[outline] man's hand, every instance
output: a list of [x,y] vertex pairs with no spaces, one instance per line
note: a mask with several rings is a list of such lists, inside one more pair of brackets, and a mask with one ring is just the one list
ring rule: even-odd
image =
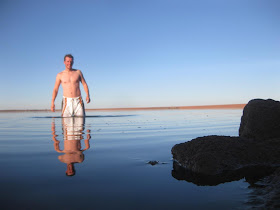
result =
[[90,97],[88,95],[86,98],[86,102],[89,103],[90,103]]
[[54,112],[55,112],[55,105],[52,103],[51,107],[51,111]]

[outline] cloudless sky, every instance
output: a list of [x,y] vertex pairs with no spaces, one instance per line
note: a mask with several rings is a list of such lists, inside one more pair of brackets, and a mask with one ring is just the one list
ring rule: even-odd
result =
[[[133,0],[95,0],[89,1],[79,0],[50,0],[46,1],[28,0],[0,0],[0,38],[1,98],[0,109],[49,109],[56,75],[65,68],[63,58],[65,54],[72,53],[75,59],[74,68],[81,69],[88,84],[92,101],[86,108],[134,107],[203,105],[210,104],[230,104],[245,103],[254,98],[271,98],[280,101],[280,2],[276,0]],[[60,107],[62,95],[62,88],[60,88],[56,102],[56,108]],[[85,94],[81,85],[84,98]]]

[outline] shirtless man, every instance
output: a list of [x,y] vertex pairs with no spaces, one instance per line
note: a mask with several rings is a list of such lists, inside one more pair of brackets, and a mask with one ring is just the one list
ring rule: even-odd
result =
[[85,116],[85,113],[83,101],[81,97],[80,84],[81,81],[87,96],[86,97],[87,104],[88,103],[90,102],[89,90],[86,82],[81,71],[76,69],[72,69],[73,63],[74,63],[74,59],[72,55],[71,54],[67,54],[64,58],[65,70],[57,74],[55,85],[53,91],[51,107],[51,111],[55,112],[55,104],[54,104],[58,91],[60,84],[62,84],[63,91],[62,112],[62,117],[83,116]]

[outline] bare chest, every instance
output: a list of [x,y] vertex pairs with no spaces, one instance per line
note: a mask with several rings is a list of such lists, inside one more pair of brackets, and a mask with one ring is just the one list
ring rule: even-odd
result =
[[76,72],[71,72],[67,73],[63,73],[61,78],[61,82],[65,84],[68,83],[78,83],[80,80],[80,75]]

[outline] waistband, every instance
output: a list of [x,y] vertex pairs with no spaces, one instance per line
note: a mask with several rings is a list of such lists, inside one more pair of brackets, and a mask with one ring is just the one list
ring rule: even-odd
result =
[[67,97],[63,96],[63,98],[70,99],[76,99],[83,98],[81,96],[75,97]]

